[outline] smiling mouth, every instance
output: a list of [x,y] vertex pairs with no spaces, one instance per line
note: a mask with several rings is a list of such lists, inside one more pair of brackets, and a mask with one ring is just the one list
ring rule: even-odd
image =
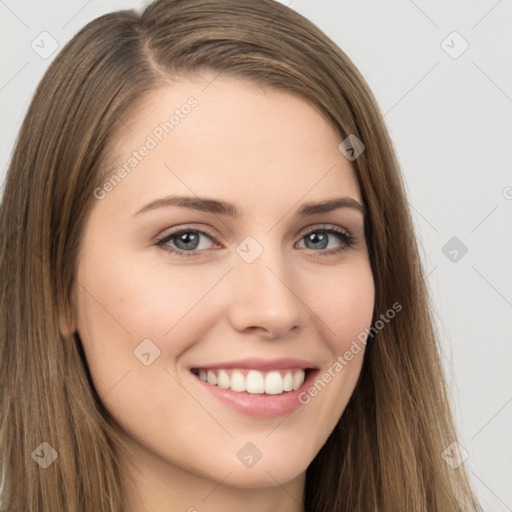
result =
[[236,392],[250,394],[255,394],[278,395],[297,390],[304,382],[311,370],[308,368],[290,368],[276,369],[265,371],[244,368],[212,369],[192,368],[191,371],[197,378],[204,382],[222,389],[230,389]]

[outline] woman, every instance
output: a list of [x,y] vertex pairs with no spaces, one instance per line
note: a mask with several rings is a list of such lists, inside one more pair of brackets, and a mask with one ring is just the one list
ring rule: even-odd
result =
[[3,509],[11,511],[252,511],[385,511],[432,512],[481,510],[471,491],[463,464],[447,464],[443,455],[457,443],[420,261],[397,161],[372,92],[347,56],[309,21],[275,1],[156,0],[140,14],[124,10],[103,16],[86,25],[57,56],[39,85],[20,132],[8,172],[1,212],[1,349]]

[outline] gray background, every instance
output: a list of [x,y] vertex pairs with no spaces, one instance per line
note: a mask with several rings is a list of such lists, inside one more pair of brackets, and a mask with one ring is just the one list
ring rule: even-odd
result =
[[[469,455],[465,463],[486,512],[512,511],[512,345],[511,341],[512,299],[512,120],[512,1],[422,1],[288,0],[282,1],[314,22],[348,54],[370,85],[380,105],[402,167],[433,300],[453,407],[462,445]],[[46,30],[62,46],[85,24],[99,15],[118,9],[143,6],[142,1],[28,1],[0,0],[0,133],[0,172],[3,179],[17,132],[37,84],[56,52],[43,59],[30,45]],[[460,56],[464,41],[451,34],[456,30],[469,46]],[[458,237],[454,246],[444,246],[453,237]],[[461,243],[468,249],[462,256]]]

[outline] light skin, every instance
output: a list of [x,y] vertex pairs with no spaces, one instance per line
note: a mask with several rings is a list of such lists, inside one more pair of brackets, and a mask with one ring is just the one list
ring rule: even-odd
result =
[[[360,373],[364,353],[363,349],[311,401],[284,417],[260,418],[241,413],[207,393],[188,367],[251,357],[268,359],[295,357],[313,361],[322,375],[347,350],[360,332],[370,326],[374,302],[374,283],[364,234],[363,213],[350,206],[301,218],[295,214],[303,204],[347,196],[362,204],[361,194],[352,164],[337,150],[341,140],[320,112],[298,96],[223,76],[203,75],[188,78],[154,90],[120,130],[112,150],[121,166],[171,112],[193,95],[199,103],[102,200],[95,200],[85,227],[77,268],[74,317],[62,321],[62,330],[78,331],[96,389],[108,410],[120,424],[133,452],[120,454],[125,472],[136,482],[128,485],[128,503],[134,511],[261,512],[301,512],[306,469],[327,439],[343,413]],[[238,218],[175,206],[155,208],[136,215],[145,204],[170,195],[212,198],[232,203],[244,213]],[[199,238],[199,245],[179,243],[178,236],[166,242],[166,248],[197,253],[193,256],[178,256],[156,245],[159,238],[183,228]],[[133,353],[145,338],[159,348],[161,354],[147,367]],[[249,441],[263,454],[254,467],[245,467],[236,454]],[[263,252],[250,264],[235,250],[248,237],[254,239]],[[338,228],[355,238],[354,246],[347,246],[344,238],[320,229]],[[305,237],[311,232],[323,237],[325,243]]]

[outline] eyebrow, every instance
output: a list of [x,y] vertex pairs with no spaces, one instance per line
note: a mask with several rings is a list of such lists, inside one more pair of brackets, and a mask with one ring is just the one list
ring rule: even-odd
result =
[[[164,207],[175,206],[187,208],[214,214],[238,218],[243,215],[243,211],[231,203],[215,199],[209,198],[186,196],[170,196],[155,200],[145,205],[132,216],[134,217],[148,211]],[[325,200],[321,202],[309,202],[302,205],[297,212],[296,217],[303,217],[326,213],[343,208],[349,208],[354,209],[365,215],[365,207],[360,203],[354,199],[349,197],[342,197]]]

